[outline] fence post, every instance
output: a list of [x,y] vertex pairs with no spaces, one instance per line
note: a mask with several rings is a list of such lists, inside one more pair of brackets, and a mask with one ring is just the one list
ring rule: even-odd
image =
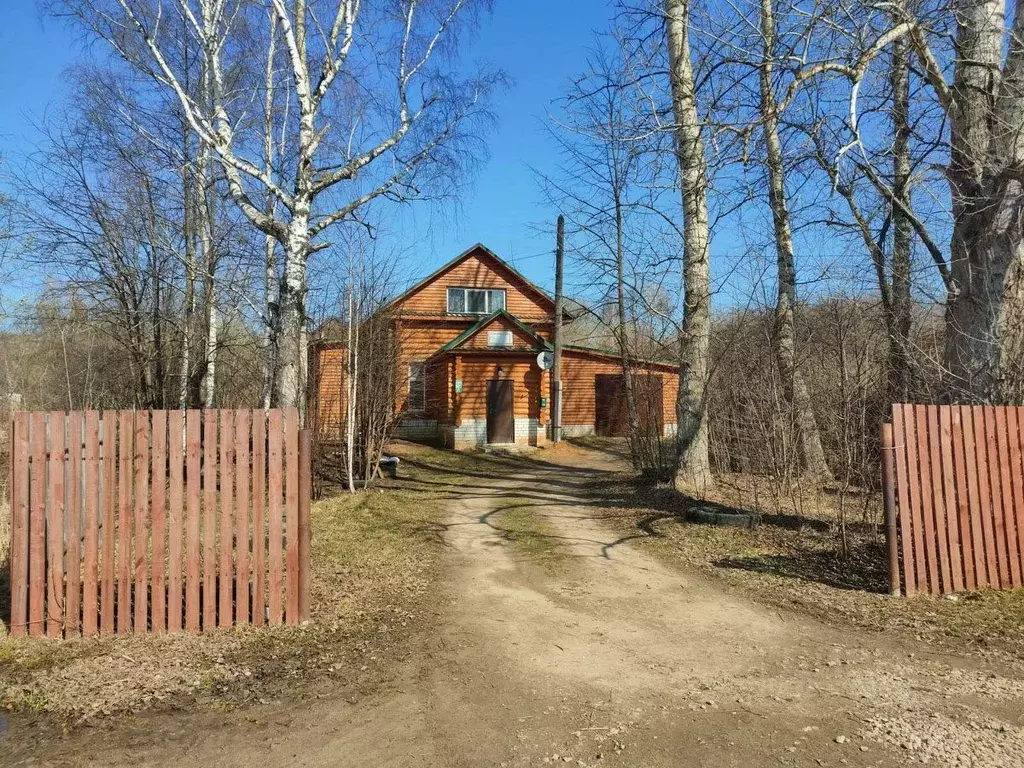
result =
[[900,596],[900,586],[897,525],[895,498],[895,454],[892,424],[884,423],[881,430],[881,439],[882,457],[881,468],[886,527],[885,535],[888,559],[888,569],[891,595],[896,597]]
[[311,459],[312,455],[312,433],[310,429],[301,429],[299,435],[299,460],[298,517],[299,539],[298,543],[299,553],[299,622],[307,621],[310,617],[310,557],[311,531],[310,508],[312,489]]

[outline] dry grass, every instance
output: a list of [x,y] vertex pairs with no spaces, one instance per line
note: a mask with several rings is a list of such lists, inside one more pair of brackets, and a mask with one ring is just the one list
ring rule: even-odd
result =
[[508,541],[513,551],[517,557],[543,569],[549,573],[560,572],[567,563],[560,540],[554,534],[553,528],[540,516],[535,512],[535,502],[511,499],[504,505],[499,513],[491,518],[490,523],[504,540]]
[[[604,506],[603,516],[624,533],[641,534],[639,543],[671,561],[695,567],[751,594],[760,601],[802,611],[830,623],[842,623],[873,631],[896,632],[941,647],[1024,660],[1024,590],[999,592],[989,591],[960,595],[956,599],[921,597],[910,599],[889,597],[883,538],[875,526],[858,522],[848,525],[847,553],[842,555],[837,527],[836,497],[832,494],[801,498],[802,517],[788,512],[764,515],[760,526],[753,530],[688,523],[684,516],[691,503],[668,489],[637,485],[620,476],[599,493],[614,502]],[[716,502],[725,506],[742,478],[731,478],[717,490]]]
[[309,693],[320,680],[336,688],[371,685],[389,672],[392,651],[420,620],[438,558],[437,525],[444,510],[438,501],[415,494],[395,490],[329,498],[313,504],[311,607],[313,620],[303,627],[241,628],[203,633],[59,641],[4,638],[0,642],[0,703],[9,710],[44,712],[72,725],[98,717],[136,712],[154,706],[224,706]]

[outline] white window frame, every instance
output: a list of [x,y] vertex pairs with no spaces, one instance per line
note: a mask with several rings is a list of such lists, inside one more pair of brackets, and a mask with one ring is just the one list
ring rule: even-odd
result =
[[511,348],[514,344],[514,336],[511,330],[505,329],[488,331],[488,347],[497,348]]
[[[507,290],[500,288],[449,286],[446,291],[446,311],[450,314],[483,315],[487,315],[492,313],[497,310],[492,301],[492,294],[500,292],[502,296],[502,309],[507,308]],[[481,312],[474,312],[469,310],[469,291],[479,291],[484,293],[485,299],[485,310]],[[462,291],[463,299],[463,310],[459,311],[453,311],[451,307],[451,299],[452,291]]]
[[[409,366],[408,391],[407,410],[411,413],[423,413],[426,409],[426,366],[424,361],[410,361]],[[414,387],[417,388],[421,401],[419,407],[415,406],[413,401],[414,395]],[[419,368],[419,377],[414,375],[414,368]]]

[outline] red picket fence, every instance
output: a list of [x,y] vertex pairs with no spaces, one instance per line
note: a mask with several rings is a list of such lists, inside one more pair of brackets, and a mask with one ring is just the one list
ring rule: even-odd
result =
[[984,588],[1011,588],[1021,586],[1024,565],[1024,408],[987,406],[949,406],[894,404],[891,430],[883,430],[883,482],[890,521],[890,569],[894,590],[898,594],[900,573],[907,596],[917,592],[939,594]]
[[310,458],[309,431],[300,431],[297,409],[270,410],[19,412],[12,415],[11,486],[11,634],[56,637],[193,630],[249,623],[297,623],[308,617]]

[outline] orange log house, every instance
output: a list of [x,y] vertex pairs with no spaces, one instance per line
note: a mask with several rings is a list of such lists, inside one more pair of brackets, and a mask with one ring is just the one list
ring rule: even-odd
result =
[[[538,365],[538,353],[551,350],[555,301],[483,245],[477,244],[393,300],[385,309],[394,319],[398,386],[396,405],[399,415],[397,435],[407,439],[440,440],[449,447],[464,448],[492,444],[543,445],[549,440],[552,375]],[[612,354],[580,347],[563,347],[563,434],[570,436],[625,433],[621,360]],[[313,353],[314,419],[324,434],[339,434],[343,413],[345,349],[342,342],[317,341]],[[638,380],[644,381],[641,418],[666,434],[674,433],[678,367],[668,363],[646,362],[634,365]]]

